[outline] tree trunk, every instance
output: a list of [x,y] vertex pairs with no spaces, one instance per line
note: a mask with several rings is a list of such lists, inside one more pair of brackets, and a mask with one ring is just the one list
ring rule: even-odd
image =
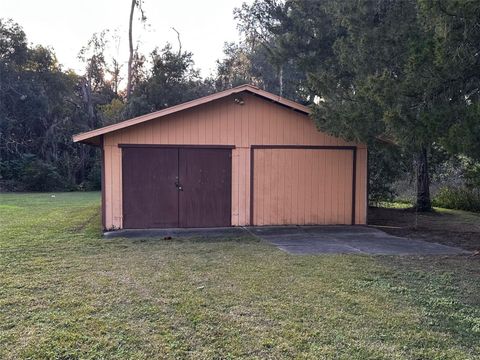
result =
[[182,45],[179,31],[177,31],[173,26],[172,29],[177,34],[177,38],[179,46],[178,53],[178,57],[180,57],[182,53]]
[[129,21],[129,56],[127,72],[127,92],[126,96],[128,101],[130,97],[132,89],[132,73],[133,53],[134,52],[133,45],[133,40],[132,31],[134,10],[135,10],[137,0],[132,0]]
[[88,122],[90,129],[92,129],[96,128],[95,117],[94,111],[94,107],[92,102],[91,91],[91,84],[89,80],[88,79],[84,79],[82,86],[82,95],[84,103],[84,105],[86,108],[88,116]]
[[280,65],[279,72],[279,95],[282,96],[283,96],[283,65]]
[[427,149],[423,146],[418,155],[417,160],[417,194],[416,207],[418,211],[431,211],[432,209],[429,189],[430,185]]

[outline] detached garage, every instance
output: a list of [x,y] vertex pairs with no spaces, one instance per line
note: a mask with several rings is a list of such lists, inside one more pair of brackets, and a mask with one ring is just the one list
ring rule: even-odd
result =
[[256,225],[365,224],[367,203],[367,150],[365,145],[347,142],[318,131],[309,117],[309,108],[249,85],[243,85],[238,87],[149,114],[74,136],[74,141],[101,147],[103,156],[102,166],[102,219],[104,229],[141,228],[212,227]]

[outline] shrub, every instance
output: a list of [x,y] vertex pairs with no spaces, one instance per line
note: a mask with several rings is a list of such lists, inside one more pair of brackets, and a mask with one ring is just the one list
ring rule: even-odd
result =
[[465,187],[442,187],[437,193],[434,198],[432,202],[434,206],[452,209],[456,209],[476,212],[480,212],[480,191],[477,189],[469,189]]
[[41,191],[58,190],[63,189],[65,185],[63,180],[57,171],[56,167],[39,159],[35,158],[25,164],[21,178],[22,182],[27,190],[32,191]]
[[396,197],[397,193],[394,187],[396,180],[408,171],[408,159],[395,147],[378,143],[374,143],[369,146],[369,159],[368,163],[369,179],[368,189],[369,199],[369,203],[378,205],[383,202],[391,202]]

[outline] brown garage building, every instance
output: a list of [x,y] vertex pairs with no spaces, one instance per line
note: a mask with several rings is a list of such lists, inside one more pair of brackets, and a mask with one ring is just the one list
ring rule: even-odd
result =
[[306,107],[249,85],[244,85],[132,119],[74,136],[74,141],[100,146],[103,154],[103,176],[102,203],[103,223],[104,229],[263,225],[310,224],[365,224],[367,201],[367,150],[365,145],[348,142],[317,131]]

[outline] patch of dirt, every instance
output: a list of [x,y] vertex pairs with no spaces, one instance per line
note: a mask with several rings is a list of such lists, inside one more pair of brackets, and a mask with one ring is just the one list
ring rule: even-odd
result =
[[376,227],[392,235],[438,243],[446,245],[460,247],[467,250],[474,251],[480,251],[480,215],[465,212],[455,211],[445,211],[439,212],[435,211],[428,213],[417,213],[409,209],[377,208],[369,208],[368,219],[369,225]]

